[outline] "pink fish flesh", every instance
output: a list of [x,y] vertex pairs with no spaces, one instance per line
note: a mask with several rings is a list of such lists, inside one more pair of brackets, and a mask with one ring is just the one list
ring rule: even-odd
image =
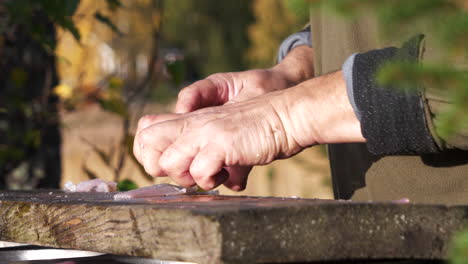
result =
[[186,188],[170,184],[157,184],[155,185],[149,186],[125,192],[122,192],[114,195],[114,200],[128,199],[137,198],[147,198],[151,197],[170,196],[186,194],[192,194],[197,193],[197,186]]
[[403,204],[410,203],[410,199],[408,198],[404,198],[397,200],[393,201],[394,203]]
[[71,182],[69,182],[65,183],[64,187],[65,191],[72,192],[115,192],[117,188],[117,183],[116,183],[112,181],[106,181],[99,179],[95,179],[91,180],[83,181],[77,184],[76,185]]

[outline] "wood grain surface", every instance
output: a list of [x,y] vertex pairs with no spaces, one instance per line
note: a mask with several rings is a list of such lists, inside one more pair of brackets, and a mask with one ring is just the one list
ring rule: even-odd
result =
[[65,193],[56,191],[0,192],[0,240],[20,242],[46,246],[87,250],[114,254],[203,263],[300,262],[351,259],[445,259],[448,245],[454,232],[460,229],[465,222],[468,210],[462,206],[455,206],[379,203],[358,203],[342,201],[261,197],[217,196],[192,195],[123,201],[114,201],[111,194],[87,193]]

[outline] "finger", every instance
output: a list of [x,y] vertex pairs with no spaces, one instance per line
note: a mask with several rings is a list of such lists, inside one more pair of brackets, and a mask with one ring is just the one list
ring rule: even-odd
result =
[[215,188],[220,185],[224,183],[229,178],[229,174],[227,170],[224,168],[222,168],[220,172],[217,173],[214,177],[215,186],[212,188]]
[[140,157],[142,166],[143,166],[147,174],[154,177],[158,177],[165,176],[164,171],[160,168],[159,164],[159,160],[162,153],[156,149],[146,146],[147,147],[142,147],[141,151],[141,155]]
[[191,187],[196,185],[196,183],[193,179],[189,172],[183,172],[183,173],[176,175],[168,175],[175,183],[181,186],[186,188]]
[[205,190],[210,190],[216,187],[224,182],[225,178],[224,173],[218,174],[222,171],[224,164],[224,156],[222,152],[211,147],[208,146],[201,149],[194,158],[190,166],[189,171],[196,184]]
[[172,120],[152,125],[140,131],[136,137],[139,144],[138,148],[139,148],[141,163],[148,174],[154,177],[163,176],[164,172],[159,165],[160,158],[162,154],[175,140],[179,133],[182,122],[178,120]]
[[252,168],[252,166],[234,166],[232,167],[227,167],[225,168],[229,175],[229,177],[224,183],[225,186],[230,189],[234,191],[241,191],[245,189],[246,187],[248,176]]
[[185,187],[189,187],[195,185],[195,182],[189,172],[190,166],[194,158],[198,151],[198,147],[194,144],[193,139],[185,137],[177,139],[173,144],[166,149],[159,160],[159,164],[163,171],[167,175],[172,179],[178,184]]
[[[137,129],[135,133],[135,135],[137,135],[144,129],[154,124],[165,121],[175,119],[179,117],[179,115],[175,114],[159,114],[157,115],[146,115],[140,118],[138,122]],[[141,142],[139,141],[139,137],[135,136],[134,139],[133,148],[133,152],[136,159],[141,163],[142,163],[140,151],[141,146]]]
[[175,109],[175,113],[185,113],[200,109],[205,107],[221,105],[228,101],[227,87],[221,84],[210,79],[205,79],[196,82],[193,84],[181,90],[179,94]]
[[176,119],[180,117],[180,115],[176,114],[153,114],[151,115],[145,115],[140,118],[138,122],[137,129],[137,133],[142,130],[154,124],[170,120]]
[[140,164],[142,163],[141,157],[140,144],[137,136],[134,137],[133,146],[133,153],[135,157]]

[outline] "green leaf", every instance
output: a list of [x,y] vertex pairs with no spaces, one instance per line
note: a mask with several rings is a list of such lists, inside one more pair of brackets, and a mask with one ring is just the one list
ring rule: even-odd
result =
[[468,264],[468,229],[464,229],[464,230],[455,235],[454,240],[453,238],[452,244],[449,251],[449,255],[450,263],[453,264]]
[[306,0],[284,0],[286,8],[297,15],[300,19],[306,21],[309,15],[309,11],[310,3]]
[[41,131],[36,129],[34,129],[26,131],[24,138],[25,144],[29,146],[34,148],[38,148],[40,146],[41,140]]
[[135,189],[139,188],[138,187],[138,185],[133,181],[129,179],[125,179],[120,181],[117,183],[117,190],[120,191],[127,191]]
[[111,91],[113,95],[117,95],[122,93],[122,89],[124,85],[124,80],[121,78],[114,76],[113,76],[109,78],[108,83],[109,90]]
[[274,179],[276,175],[275,169],[272,167],[270,167],[267,172],[267,177],[269,181],[269,182],[273,182]]
[[128,117],[128,113],[127,106],[123,101],[121,98],[116,97],[112,97],[108,99],[98,99],[98,101],[101,107],[105,110],[116,114],[124,118]]
[[13,69],[12,69],[10,73],[10,80],[18,87],[23,87],[27,81],[28,79],[28,73],[22,68],[17,67]]
[[171,76],[173,81],[176,85],[181,85],[184,79],[185,75],[185,65],[183,61],[177,60],[173,62],[167,62],[166,65],[167,70]]
[[82,0],[65,0],[67,1],[60,0],[61,4],[62,2],[64,6],[64,15],[69,16],[71,16],[70,17],[74,15],[81,1]]
[[78,29],[74,23],[71,18],[66,18],[62,21],[57,23],[62,27],[62,28],[68,31],[72,34],[75,39],[75,40],[79,42],[81,38],[81,35]]
[[35,3],[41,6],[44,12],[45,12],[50,16],[54,18],[66,17],[70,17],[74,15],[80,3],[80,0],[65,0],[67,1],[59,0],[35,0]]
[[78,43],[81,37],[80,33],[75,24],[72,18],[76,11],[79,5],[80,0],[36,0],[36,3],[40,5],[45,13],[49,16],[52,21],[65,30],[70,32]]
[[98,11],[94,14],[94,16],[95,18],[102,23],[106,25],[114,32],[120,35],[123,35],[116,25],[113,23],[109,17],[104,15]]

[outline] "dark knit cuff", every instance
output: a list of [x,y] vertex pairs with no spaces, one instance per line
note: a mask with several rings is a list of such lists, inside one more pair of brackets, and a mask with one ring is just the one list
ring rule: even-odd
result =
[[386,48],[356,55],[353,68],[353,80],[354,98],[356,106],[361,114],[361,127],[363,135],[366,139],[369,151],[376,155],[413,154],[433,153],[439,151],[427,126],[423,102],[421,96],[421,91],[416,89],[409,91],[395,87],[382,86],[376,82],[376,74],[384,63],[394,60],[418,61],[422,36],[418,36],[405,44],[402,48]]

